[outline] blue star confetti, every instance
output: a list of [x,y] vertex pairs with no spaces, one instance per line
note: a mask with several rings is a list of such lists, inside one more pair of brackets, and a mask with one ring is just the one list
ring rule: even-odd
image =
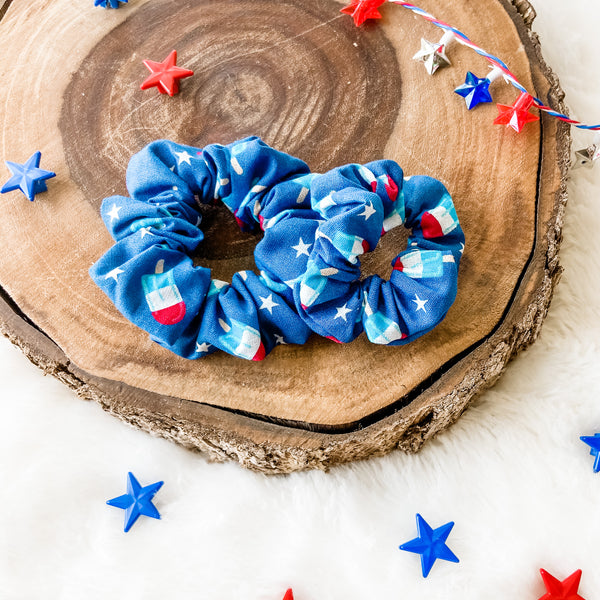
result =
[[470,110],[481,103],[492,102],[492,98],[489,89],[491,81],[487,78],[479,78],[469,71],[467,73],[465,83],[455,89],[455,93],[463,97],[464,97],[467,107]]
[[459,559],[454,554],[445,543],[454,525],[454,521],[441,526],[434,530],[430,526],[418,512],[416,516],[418,533],[418,537],[398,547],[399,549],[421,555],[421,564],[423,577],[427,577],[433,565],[437,559],[441,559],[458,563]]
[[99,6],[105,8],[111,8],[115,9],[119,8],[119,4],[122,3],[126,3],[129,1],[127,0],[94,0],[94,6]]
[[39,168],[41,157],[41,152],[37,151],[23,164],[16,163],[9,161],[4,161],[13,175],[4,185],[1,189],[0,193],[5,193],[20,189],[30,201],[34,200],[36,194],[47,191],[47,186],[45,181],[56,176],[54,172],[49,171]]
[[162,486],[164,482],[157,482],[144,487],[141,486],[133,474],[128,472],[127,494],[112,499],[107,501],[108,505],[117,507],[125,510],[125,522],[124,531],[128,532],[141,514],[156,519],[160,519],[160,514],[152,502],[152,498]]
[[579,439],[591,447],[590,454],[596,458],[593,467],[594,473],[600,472],[600,433],[597,433],[593,436],[581,436]]

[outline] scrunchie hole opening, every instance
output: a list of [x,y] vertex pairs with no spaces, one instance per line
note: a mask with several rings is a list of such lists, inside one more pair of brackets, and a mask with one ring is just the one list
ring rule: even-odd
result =
[[202,217],[202,222],[200,226],[205,236],[192,256],[195,265],[201,265],[211,269],[213,278],[229,282],[236,272],[245,270],[258,271],[254,259],[254,249],[263,237],[263,233],[259,228],[254,232],[245,232],[241,231],[232,213],[221,202],[217,204],[199,204],[199,211]]
[[407,248],[407,241],[411,231],[403,227],[397,227],[382,236],[376,248],[360,257],[361,263],[361,281],[372,275],[377,275],[386,280],[390,277],[392,270],[391,263],[398,254]]

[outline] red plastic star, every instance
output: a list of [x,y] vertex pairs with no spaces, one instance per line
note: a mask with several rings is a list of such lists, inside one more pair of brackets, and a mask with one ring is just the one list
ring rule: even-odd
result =
[[586,600],[577,593],[582,573],[580,569],[573,573],[561,582],[543,569],[540,569],[540,571],[547,593],[538,600]]
[[156,62],[149,60],[144,60],[143,64],[149,69],[152,74],[142,83],[141,88],[143,90],[156,86],[161,93],[166,93],[172,96],[179,91],[178,80],[192,76],[194,73],[190,70],[181,68],[176,66],[177,57],[177,53],[174,49],[163,62]]
[[539,117],[529,112],[529,108],[534,104],[534,97],[523,91],[512,106],[497,104],[499,112],[499,116],[495,119],[494,124],[502,124],[512,127],[516,132],[520,132],[523,127],[526,123],[539,120]]
[[283,600],[294,600],[292,589],[288,589],[285,594]]
[[378,10],[378,7],[385,3],[387,0],[351,0],[351,4],[341,9],[341,12],[352,16],[356,26],[360,26],[362,24],[368,19],[379,19],[383,17]]

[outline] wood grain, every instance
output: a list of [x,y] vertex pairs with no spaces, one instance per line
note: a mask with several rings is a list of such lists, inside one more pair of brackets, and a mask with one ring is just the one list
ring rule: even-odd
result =
[[[24,161],[36,148],[43,151],[43,165],[57,172],[48,192],[31,204],[14,194],[4,202],[0,231],[0,283],[4,291],[0,310],[3,331],[36,362],[126,421],[222,458],[233,457],[251,468],[281,472],[327,465],[400,448],[413,449],[457,418],[471,399],[498,376],[511,356],[536,338],[560,272],[557,256],[565,197],[564,184],[569,138],[567,128],[545,116],[520,134],[491,124],[496,113],[494,104],[468,111],[453,91],[468,69],[485,75],[486,62],[458,44],[448,51],[453,65],[431,77],[412,58],[421,36],[438,40],[439,31],[398,6],[384,5],[382,22],[357,29],[331,0],[267,2],[254,0],[134,2],[117,11],[101,11],[62,0],[12,4],[0,22],[0,76],[10,83],[0,90],[3,118],[2,157]],[[347,162],[365,162],[383,157],[397,160],[407,174],[427,174],[441,179],[451,191],[468,241],[459,276],[459,294],[445,321],[430,334],[402,348],[377,347],[362,337],[342,347],[315,336],[303,347],[278,347],[263,363],[249,363],[218,353],[200,361],[184,361],[149,341],[146,335],[124,320],[88,277],[87,269],[112,243],[97,214],[100,200],[107,195],[124,192],[124,170],[131,154],[160,136],[199,146],[212,142],[228,142],[249,134],[260,134],[268,143],[302,158],[317,172]],[[485,0],[485,9],[467,0],[453,0],[442,5],[426,0],[422,7],[457,26],[505,60],[523,84],[549,105],[559,106],[562,97],[556,80],[540,58],[538,40],[527,30],[533,16],[528,3]],[[195,258],[225,280],[238,269],[253,268],[254,236],[240,233],[225,209],[205,209],[206,239]],[[196,72],[174,99],[138,89],[145,75],[142,59],[161,60],[176,47],[181,65]],[[405,244],[406,233],[393,231],[363,262],[363,272],[390,276],[389,262]],[[496,102],[513,103],[515,89],[497,82],[492,89]],[[28,64],[27,74],[14,78],[15,65]]]

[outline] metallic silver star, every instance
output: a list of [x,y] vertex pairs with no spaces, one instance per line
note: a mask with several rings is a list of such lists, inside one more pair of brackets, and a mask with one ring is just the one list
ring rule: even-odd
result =
[[418,60],[423,62],[428,74],[433,75],[437,70],[439,68],[452,65],[446,54],[446,45],[441,43],[433,43],[421,37],[421,49],[413,57],[414,60]]
[[595,161],[600,160],[600,143],[594,144],[586,148],[579,150],[575,151],[575,162],[572,169],[576,169],[582,167],[590,169],[593,168]]

